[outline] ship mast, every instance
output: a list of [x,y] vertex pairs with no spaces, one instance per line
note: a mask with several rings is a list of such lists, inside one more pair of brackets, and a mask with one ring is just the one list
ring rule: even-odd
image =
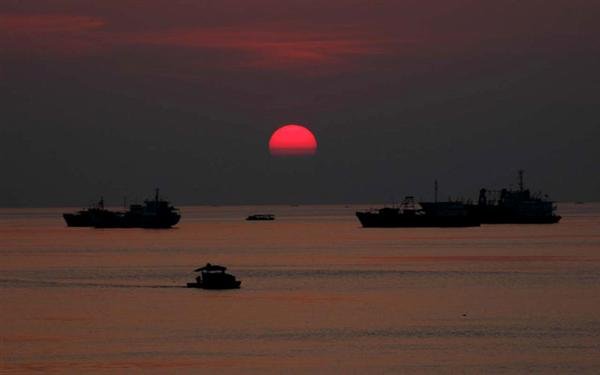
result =
[[519,186],[521,193],[524,189],[524,181],[523,183],[524,177],[524,171],[525,170],[521,169],[518,171],[519,181]]
[[438,183],[437,179],[435,180],[434,181],[434,202],[437,203],[438,201]]

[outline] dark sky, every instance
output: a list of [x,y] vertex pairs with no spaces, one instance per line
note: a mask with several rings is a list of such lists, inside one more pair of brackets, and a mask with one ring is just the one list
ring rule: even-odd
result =
[[[239,0],[119,0],[2,0],[0,8],[0,206],[43,205],[84,205],[100,196],[117,205],[125,194],[131,199],[148,197],[158,185],[175,204],[307,203],[384,202],[410,194],[431,199],[433,180],[439,179],[441,195],[476,197],[479,187],[502,187],[516,182],[516,170],[525,168],[527,184],[560,200],[600,200],[600,2],[579,0],[482,1],[478,0],[359,1]],[[308,125],[320,143],[316,157],[274,158],[267,151],[268,136],[279,126],[291,122]]]

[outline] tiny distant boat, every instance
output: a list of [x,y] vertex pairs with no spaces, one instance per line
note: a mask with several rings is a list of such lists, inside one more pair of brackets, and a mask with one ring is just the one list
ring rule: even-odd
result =
[[217,289],[236,289],[240,288],[241,282],[232,275],[225,272],[227,268],[223,266],[207,263],[206,266],[197,269],[193,272],[200,272],[200,276],[196,277],[196,282],[186,284],[188,288]]
[[246,220],[251,221],[270,221],[275,220],[275,216],[272,214],[254,214],[247,217]]

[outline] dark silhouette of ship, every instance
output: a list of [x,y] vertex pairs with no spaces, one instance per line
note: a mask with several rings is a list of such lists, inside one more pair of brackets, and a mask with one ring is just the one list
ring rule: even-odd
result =
[[356,212],[356,216],[364,228],[377,227],[464,227],[479,226],[480,222],[477,217],[469,213],[464,204],[458,201],[440,202],[423,202],[417,203],[414,198],[409,196],[405,198],[400,207],[385,207],[373,211]]
[[191,283],[187,283],[187,287],[192,288],[215,289],[235,289],[240,288],[241,282],[232,275],[225,272],[228,268],[218,265],[213,265],[207,262],[206,266],[197,269],[193,272],[200,272],[200,276],[196,277],[196,282]]
[[[524,171],[519,169],[519,190],[512,190],[504,188],[499,191],[489,191],[482,188],[479,194],[478,204],[466,204],[467,210],[473,215],[477,216],[482,223],[491,224],[547,224],[558,223],[561,217],[555,213],[556,209],[556,204],[547,197],[540,194],[532,194],[529,189],[525,189],[523,179]],[[489,198],[488,193],[497,196],[494,198]]]
[[93,226],[93,218],[98,215],[102,215],[109,210],[104,209],[104,200],[102,196],[100,200],[96,205],[92,207],[78,211],[75,213],[63,213],[63,217],[69,227],[89,227]]
[[272,214],[252,214],[254,215],[250,215],[245,219],[248,221],[270,221],[275,220],[275,216]]
[[177,209],[167,201],[159,198],[159,191],[157,188],[154,200],[145,200],[143,205],[137,204],[132,204],[126,212],[105,210],[103,200],[101,200],[97,207],[72,213],[65,213],[63,216],[68,226],[87,226],[99,228],[169,228],[178,223],[181,217]]

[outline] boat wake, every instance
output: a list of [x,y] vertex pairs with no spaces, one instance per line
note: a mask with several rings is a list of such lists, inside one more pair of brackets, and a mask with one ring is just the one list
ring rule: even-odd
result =
[[26,279],[0,279],[0,287],[29,287],[33,286],[46,287],[68,287],[101,288],[148,288],[155,289],[186,288],[186,285],[150,285],[130,284],[100,283],[74,282],[45,281]]

